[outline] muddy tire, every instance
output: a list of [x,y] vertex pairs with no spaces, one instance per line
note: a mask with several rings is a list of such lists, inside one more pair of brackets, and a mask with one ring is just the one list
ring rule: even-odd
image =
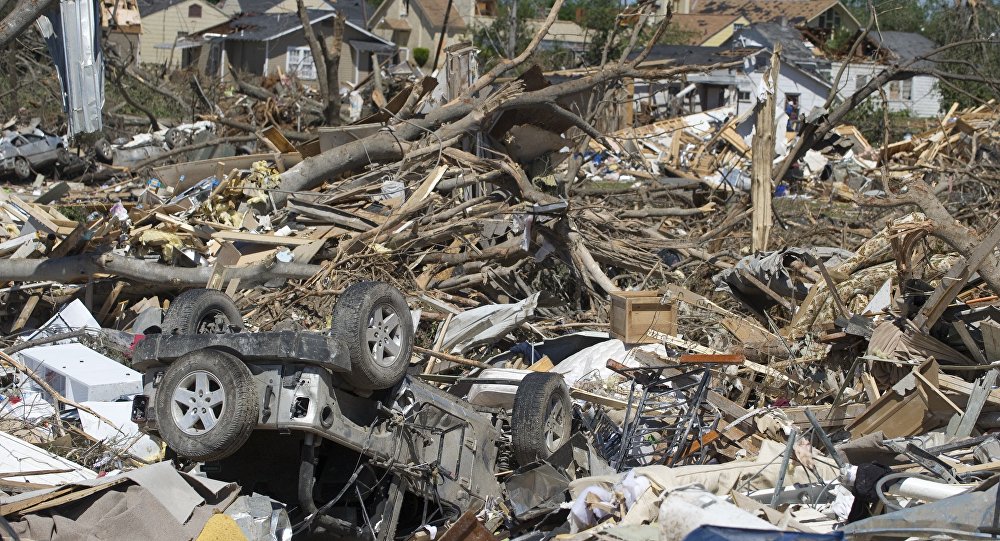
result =
[[246,442],[258,421],[259,401],[251,373],[244,363],[230,354],[216,350],[204,349],[186,354],[168,367],[157,389],[155,404],[158,430],[164,441],[181,456],[197,461],[217,460],[233,454]]
[[234,302],[222,291],[205,289],[193,289],[184,292],[173,301],[166,313],[161,328],[163,334],[223,334],[241,331],[244,327],[242,317]]
[[343,376],[344,380],[355,388],[366,390],[377,390],[392,387],[403,379],[411,357],[413,342],[413,327],[409,309],[402,293],[388,284],[380,282],[363,282],[350,286],[338,299],[333,310],[331,335],[348,348],[352,370]]
[[114,148],[107,140],[102,138],[95,142],[93,148],[95,152],[95,155],[99,161],[108,164],[112,164],[114,157]]
[[13,170],[16,177],[20,180],[26,180],[30,178],[32,173],[30,165],[26,159],[22,157],[17,157],[14,161]]
[[540,459],[546,459],[571,438],[572,406],[568,390],[561,374],[538,372],[533,372],[522,379],[518,387],[514,402],[511,422],[513,455],[518,464],[523,466]]

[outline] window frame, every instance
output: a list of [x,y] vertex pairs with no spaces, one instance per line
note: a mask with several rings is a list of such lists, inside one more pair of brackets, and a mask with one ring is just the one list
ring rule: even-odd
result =
[[[298,79],[308,81],[316,81],[318,77],[315,64],[310,47],[306,46],[289,46],[286,50],[286,73],[290,74],[294,73]],[[304,74],[302,68],[308,65],[311,70],[311,76]],[[293,65],[293,53],[296,57],[295,61]],[[308,64],[304,63],[308,58]]]
[[203,18],[203,9],[201,5],[197,4],[192,4],[188,6],[188,18]]

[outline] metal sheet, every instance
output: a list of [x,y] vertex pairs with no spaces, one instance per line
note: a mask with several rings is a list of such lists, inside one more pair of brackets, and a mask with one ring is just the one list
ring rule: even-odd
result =
[[103,57],[100,46],[100,17],[96,2],[84,0],[61,0],[56,9],[51,10],[38,20],[38,27],[46,42],[59,76],[63,94],[63,103],[68,119],[68,135],[97,132],[102,129],[102,109],[105,101]]

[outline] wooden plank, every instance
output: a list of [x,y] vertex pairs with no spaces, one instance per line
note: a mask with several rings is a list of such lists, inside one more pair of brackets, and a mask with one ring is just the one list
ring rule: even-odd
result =
[[321,205],[293,199],[288,202],[287,206],[288,210],[313,219],[341,226],[356,231],[368,231],[377,226],[381,222],[376,222],[364,219],[358,214],[352,214],[331,206]]
[[10,195],[12,202],[16,206],[33,220],[35,224],[50,233],[58,235],[61,228],[53,221],[49,215],[33,205],[24,201],[15,195]]
[[983,262],[1000,242],[1000,223],[998,223],[970,254],[967,259],[956,262],[942,278],[938,286],[913,320],[914,324],[923,332],[927,332],[937,321]]
[[38,303],[40,299],[40,295],[31,295],[23,307],[17,319],[12,326],[9,333],[13,334],[23,329]]
[[973,356],[978,363],[982,364],[988,364],[986,357],[976,344],[963,321],[957,320],[952,323],[954,329],[959,335],[963,343]]
[[990,320],[985,320],[980,323],[979,328],[983,337],[986,362],[989,363],[1000,361],[1000,323]]
[[626,401],[600,395],[574,387],[569,390],[570,396],[575,399],[581,400],[618,410],[623,410],[628,406]]
[[[17,512],[22,515],[29,514],[73,502],[108,489],[129,480],[123,477],[119,479],[93,487],[89,487],[65,493],[61,491],[56,491],[59,495],[53,498],[44,500],[39,502],[34,502],[31,506],[22,508]],[[25,503],[18,501],[15,505]],[[3,511],[2,514],[8,514],[8,511]]]
[[62,469],[55,469],[35,470],[12,472],[0,472],[0,479],[15,477],[22,477],[63,473],[68,473],[76,470],[64,468]]
[[770,67],[765,73],[764,78],[770,90],[765,100],[759,102],[756,109],[755,134],[752,144],[753,157],[751,175],[752,223],[752,250],[756,252],[766,250],[773,223],[772,199],[773,195],[772,171],[774,156],[775,122],[781,49],[780,43],[772,53]]
[[949,423],[946,434],[960,438],[970,437],[984,406],[986,400],[998,377],[998,369],[994,368],[977,380],[971,393],[964,413],[956,414]]
[[719,355],[693,354],[683,354],[679,357],[678,362],[683,364],[698,363],[731,364],[741,364],[746,360],[744,355],[740,354],[723,354]]
[[242,242],[272,246],[297,246],[312,243],[315,239],[310,238],[256,234],[233,231],[222,231],[211,234],[211,238],[221,241]]
[[4,479],[0,478],[0,487],[7,489],[19,490],[23,492],[53,488],[53,485],[42,484]]
[[111,292],[109,294],[105,299],[100,309],[96,318],[103,326],[106,321],[107,317],[122,291],[127,284],[125,281],[117,281],[112,288]]
[[[956,376],[949,374],[940,374],[938,377],[938,387],[943,391],[964,396],[971,396],[974,384],[966,381]],[[985,403],[994,407],[1000,407],[1000,389],[992,389],[985,399]]]

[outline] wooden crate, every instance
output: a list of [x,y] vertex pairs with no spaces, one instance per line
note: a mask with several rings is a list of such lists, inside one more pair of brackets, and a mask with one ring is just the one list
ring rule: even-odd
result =
[[660,303],[661,295],[656,291],[625,291],[611,294],[611,305],[610,324],[612,337],[620,339],[627,344],[639,344],[656,343],[657,340],[646,335],[647,331],[653,330],[674,336],[677,332],[677,303],[671,300],[664,304]]

